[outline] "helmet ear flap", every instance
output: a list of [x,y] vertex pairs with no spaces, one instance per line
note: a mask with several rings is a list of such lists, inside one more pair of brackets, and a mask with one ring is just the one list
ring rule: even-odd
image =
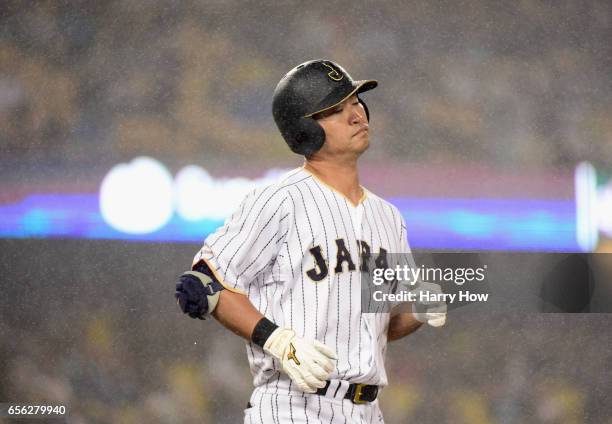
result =
[[312,118],[301,118],[296,122],[288,135],[290,138],[289,146],[293,152],[305,156],[309,156],[319,150],[325,142],[325,133],[322,127]]
[[363,107],[365,111],[367,120],[368,122],[370,121],[370,117],[369,110],[366,104],[362,99],[358,97],[358,101],[360,102]]

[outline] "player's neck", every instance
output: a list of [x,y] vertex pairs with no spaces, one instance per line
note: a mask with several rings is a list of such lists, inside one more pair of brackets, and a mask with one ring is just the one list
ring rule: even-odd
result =
[[359,178],[357,166],[357,162],[335,162],[320,160],[306,160],[304,164],[304,169],[311,173],[320,180],[345,196],[349,201],[355,205],[359,203],[363,196],[363,189],[359,183]]

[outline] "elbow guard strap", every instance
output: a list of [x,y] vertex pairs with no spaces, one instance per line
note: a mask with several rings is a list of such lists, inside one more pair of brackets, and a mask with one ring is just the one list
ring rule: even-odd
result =
[[217,305],[219,297],[219,292],[225,288],[217,281],[212,279],[207,275],[197,271],[187,271],[180,277],[180,281],[176,286],[175,296],[182,311],[187,314],[192,318],[203,319],[214,311]]

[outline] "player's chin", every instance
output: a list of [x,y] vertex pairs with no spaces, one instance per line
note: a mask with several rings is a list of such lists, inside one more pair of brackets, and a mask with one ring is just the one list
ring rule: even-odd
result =
[[364,151],[369,147],[369,137],[367,132],[368,131],[357,134],[354,138],[353,136],[353,143],[357,146],[358,146],[359,150]]

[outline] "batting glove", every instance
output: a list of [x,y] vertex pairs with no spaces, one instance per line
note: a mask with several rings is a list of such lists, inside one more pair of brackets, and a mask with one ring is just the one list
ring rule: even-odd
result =
[[280,361],[282,369],[303,392],[310,393],[315,393],[318,388],[323,388],[335,368],[335,364],[333,361],[337,360],[337,355],[333,350],[316,340],[307,340],[297,336],[294,330],[287,328],[277,328],[270,336],[264,345],[264,350]]
[[413,315],[419,322],[428,324],[434,327],[440,327],[444,325],[446,321],[447,307],[446,302],[442,300],[433,300],[431,295],[434,295],[436,299],[442,292],[440,285],[434,283],[424,282],[419,282],[415,289],[411,290],[411,292],[416,293],[416,302],[412,304],[412,311]]

